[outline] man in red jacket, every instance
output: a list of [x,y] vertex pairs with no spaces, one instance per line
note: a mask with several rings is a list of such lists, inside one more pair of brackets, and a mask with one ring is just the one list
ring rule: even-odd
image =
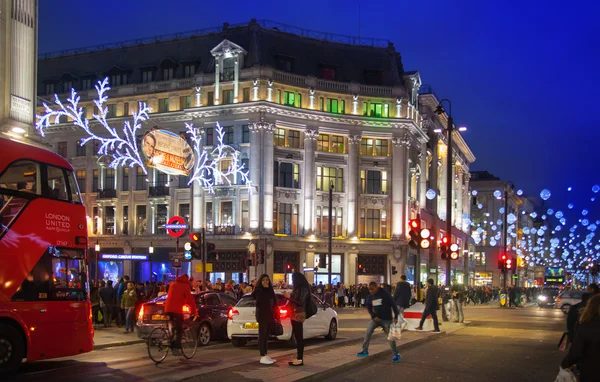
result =
[[183,328],[183,309],[184,305],[188,305],[190,308],[190,312],[195,312],[196,316],[198,313],[196,303],[191,291],[189,278],[187,274],[183,274],[176,278],[176,282],[170,285],[165,305],[165,313],[169,314],[175,322],[175,330],[176,328],[175,339],[171,345],[174,355],[181,355],[182,330]]

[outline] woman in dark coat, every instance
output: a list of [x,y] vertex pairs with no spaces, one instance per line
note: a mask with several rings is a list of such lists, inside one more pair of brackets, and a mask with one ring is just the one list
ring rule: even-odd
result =
[[303,323],[306,319],[306,308],[309,303],[311,297],[310,286],[304,275],[298,272],[294,272],[292,275],[293,289],[291,294],[283,292],[283,295],[289,300],[293,307],[294,311],[292,318],[292,326],[293,332],[297,345],[297,361],[288,362],[290,366],[303,366],[303,352],[304,348],[303,329]]
[[580,324],[575,333],[575,337],[567,355],[562,362],[561,367],[566,369],[571,367],[577,365],[580,370],[580,382],[597,381],[600,374],[600,337],[600,295],[596,295],[588,301],[587,305],[580,318]]
[[274,312],[276,304],[275,294],[269,277],[266,273],[260,276],[252,293],[252,297],[256,300],[256,317],[259,327],[259,341],[258,341],[261,358],[260,363],[266,365],[271,365],[277,361],[267,356],[269,332],[274,321]]

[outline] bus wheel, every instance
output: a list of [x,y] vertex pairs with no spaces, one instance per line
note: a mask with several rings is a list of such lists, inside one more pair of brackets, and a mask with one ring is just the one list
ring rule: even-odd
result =
[[24,356],[24,351],[25,347],[21,336],[17,330],[11,326],[3,324],[0,324],[0,375],[7,375],[16,372],[20,365]]

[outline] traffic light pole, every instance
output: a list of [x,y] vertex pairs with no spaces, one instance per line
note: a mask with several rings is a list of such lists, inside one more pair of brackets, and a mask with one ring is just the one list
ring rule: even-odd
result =
[[[446,206],[446,234],[452,243],[452,214],[453,198],[452,194],[453,176],[453,163],[452,159],[453,143],[453,122],[450,102],[448,101],[450,108],[448,115],[447,133],[448,135],[447,142],[448,146],[447,153],[447,173]],[[449,255],[446,260],[446,286],[451,286],[451,260]]]
[[208,290],[206,289],[207,285],[207,280],[206,275],[207,277],[206,266],[206,254],[207,250],[206,241],[206,235],[205,228],[202,228],[201,233],[201,239],[202,237],[201,244],[202,269],[203,277],[203,289]]
[[[504,193],[504,208],[503,221],[502,244],[503,242],[502,250],[508,259],[507,231],[507,227],[508,203],[508,184],[505,184]],[[503,290],[506,290],[508,273],[505,262],[502,271],[504,276],[503,279]]]
[[333,286],[331,285],[332,279],[332,237],[333,236],[332,229],[333,224],[332,223],[332,206],[333,192],[334,186],[331,182],[329,190],[329,207],[328,214],[329,212],[328,227],[329,232],[328,243],[328,265],[327,263],[328,271],[328,284],[331,291]]

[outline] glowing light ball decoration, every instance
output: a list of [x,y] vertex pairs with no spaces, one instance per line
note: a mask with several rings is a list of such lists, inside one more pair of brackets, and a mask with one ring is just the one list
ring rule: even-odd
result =
[[532,212],[530,215],[533,219],[537,218],[538,214],[536,212]]
[[482,205],[481,203],[477,205],[478,209],[482,209],[483,207],[483,203]]
[[502,192],[499,190],[495,190],[497,191],[494,191],[493,195],[497,198],[501,198],[502,196]]
[[517,217],[512,213],[511,213],[507,215],[507,221],[509,224],[513,224],[517,221]]
[[588,215],[588,211],[589,210],[585,209],[582,211],[582,215],[584,216],[587,216]]
[[568,206],[569,209],[573,209],[574,208],[574,204],[573,203],[569,203]]
[[542,199],[546,201],[551,197],[551,193],[550,190],[546,189],[543,189],[540,193],[541,200]]
[[504,206],[503,208],[502,206],[499,210],[500,215],[501,214],[504,214],[505,212]]
[[516,192],[518,196],[522,196],[524,192],[522,192],[524,191],[520,189]]
[[584,226],[588,226],[589,224],[589,220],[587,219],[583,219],[581,222],[582,225]]
[[548,209],[547,212],[547,214],[551,216],[554,215],[554,210],[552,209]]
[[568,187],[567,189],[568,191],[572,191],[572,187]]
[[477,196],[478,195],[478,191],[477,190],[473,190],[472,193],[473,196]]
[[436,198],[437,194],[433,189],[428,189],[426,193],[426,197],[428,200],[432,200]]
[[592,189],[593,192],[596,193],[600,192],[600,185],[597,185],[597,184],[593,186]]
[[557,211],[554,216],[558,219],[564,218],[563,217],[564,215],[562,211]]

